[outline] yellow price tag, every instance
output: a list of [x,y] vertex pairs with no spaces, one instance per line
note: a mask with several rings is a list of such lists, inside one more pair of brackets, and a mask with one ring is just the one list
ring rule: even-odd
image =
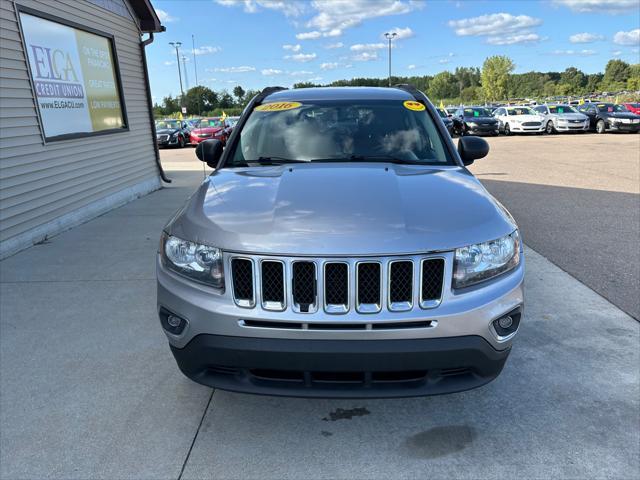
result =
[[284,111],[299,108],[302,104],[298,102],[271,102],[273,103],[268,103],[260,105],[255,108],[256,111],[272,112],[279,111]]
[[403,105],[408,109],[414,111],[423,111],[426,109],[425,105],[419,102],[410,100],[406,100],[408,101],[404,101]]

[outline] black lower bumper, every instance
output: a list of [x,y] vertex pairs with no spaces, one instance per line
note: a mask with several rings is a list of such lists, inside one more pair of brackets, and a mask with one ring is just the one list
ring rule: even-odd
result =
[[430,339],[382,340],[303,340],[197,335],[182,349],[170,347],[179,367],[186,376],[199,383],[224,390],[269,395],[334,398],[374,398],[420,396],[457,392],[478,387],[492,381],[501,371],[511,350],[496,350],[480,336],[468,336]]

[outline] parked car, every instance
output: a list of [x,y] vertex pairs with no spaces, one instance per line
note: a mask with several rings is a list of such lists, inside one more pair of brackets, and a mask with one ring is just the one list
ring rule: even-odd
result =
[[202,141],[208,139],[216,139],[221,141],[223,145],[226,144],[231,131],[227,120],[220,117],[209,117],[200,119],[196,122],[193,129],[191,130],[190,139],[191,144],[196,145]]
[[640,114],[640,103],[625,103],[623,104],[631,113]]
[[230,128],[234,128],[238,122],[240,118],[239,116],[231,116],[227,118],[227,122]]
[[175,119],[164,119],[155,121],[156,135],[156,140],[159,147],[168,147],[170,146],[182,148],[189,142],[190,129],[186,122]]
[[493,117],[488,109],[484,107],[459,107],[454,116],[454,133],[461,136],[466,135],[480,135],[485,134],[494,135],[498,135],[498,121]]
[[457,111],[458,107],[446,107],[445,110],[448,116],[450,117],[454,116],[456,111]]
[[590,129],[599,133],[604,133],[607,131],[630,132],[636,132],[640,131],[640,116],[629,111],[622,105],[610,103],[591,103],[579,106],[579,111],[589,117],[590,125]]
[[446,111],[438,107],[437,111],[441,118],[448,132],[452,137],[453,135],[453,121],[449,116]]
[[266,89],[247,105],[241,127],[223,150],[221,140],[205,140],[195,149],[198,158],[216,169],[164,228],[157,260],[157,298],[160,321],[181,372],[198,383],[225,390],[276,395],[335,397],[381,397],[426,395],[460,391],[484,385],[498,375],[507,359],[523,313],[524,257],[517,227],[511,215],[484,188],[465,166],[489,153],[489,144],[482,138],[462,137],[456,148],[429,100],[412,86],[390,88],[348,88]]
[[589,130],[589,120],[587,116],[577,111],[574,107],[564,104],[558,104],[548,105],[546,104],[535,107],[534,110],[545,118],[542,121],[546,134],[551,134],[559,132],[577,131],[582,132]]
[[543,124],[544,117],[536,113],[529,106],[506,106],[495,109],[494,116],[499,121],[499,130],[506,135],[513,133],[543,133],[545,128]]

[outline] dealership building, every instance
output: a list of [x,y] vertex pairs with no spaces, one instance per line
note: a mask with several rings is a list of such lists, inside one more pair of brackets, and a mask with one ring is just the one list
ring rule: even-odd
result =
[[149,0],[0,0],[0,259],[5,257],[116,207],[159,188],[164,178],[157,149],[144,47],[153,41],[153,34],[164,30]]

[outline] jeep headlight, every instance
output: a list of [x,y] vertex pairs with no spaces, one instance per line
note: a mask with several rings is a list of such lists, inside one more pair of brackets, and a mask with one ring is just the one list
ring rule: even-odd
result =
[[453,281],[453,288],[462,288],[470,286],[497,276],[514,268],[520,263],[520,243],[519,234],[517,229],[511,234],[495,240],[472,245],[456,249],[454,258]]
[[172,236],[163,233],[161,241],[161,257],[165,266],[169,269],[179,274],[201,283],[220,289],[224,288],[224,274],[222,257],[222,253],[220,249],[212,246],[195,243]]

